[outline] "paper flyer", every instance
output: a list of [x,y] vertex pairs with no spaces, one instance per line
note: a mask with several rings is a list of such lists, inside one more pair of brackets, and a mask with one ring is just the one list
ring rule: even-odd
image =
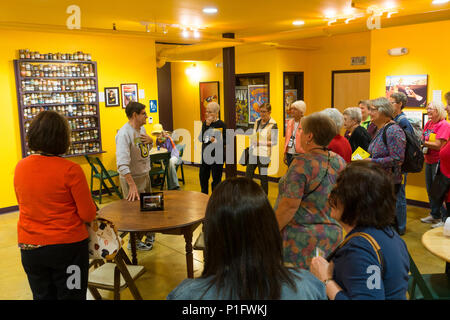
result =
[[360,147],[358,147],[352,155],[351,160],[353,161],[362,160],[370,157],[370,154]]

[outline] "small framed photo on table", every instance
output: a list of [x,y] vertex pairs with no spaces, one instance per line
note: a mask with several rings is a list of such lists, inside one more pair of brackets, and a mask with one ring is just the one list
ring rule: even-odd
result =
[[127,84],[121,84],[122,104],[122,108],[126,108],[127,104],[132,101],[138,102],[139,100],[138,91],[138,87],[137,83],[131,83]]
[[104,91],[105,95],[105,106],[108,107],[116,106],[120,106],[120,101],[119,88],[117,87],[105,87]]
[[143,211],[157,211],[164,210],[164,199],[163,192],[154,192],[152,193],[141,193],[140,196],[140,210]]

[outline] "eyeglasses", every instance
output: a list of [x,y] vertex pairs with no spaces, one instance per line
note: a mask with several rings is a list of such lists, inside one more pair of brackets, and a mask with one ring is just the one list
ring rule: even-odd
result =
[[368,110],[373,112],[374,111],[378,111],[378,109],[374,107],[368,107]]

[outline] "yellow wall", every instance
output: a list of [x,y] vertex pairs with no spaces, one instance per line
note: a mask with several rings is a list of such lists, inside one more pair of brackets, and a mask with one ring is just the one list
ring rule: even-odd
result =
[[[443,94],[450,90],[450,80],[448,74],[450,67],[449,53],[450,51],[450,43],[445,40],[445,30],[450,30],[450,20],[445,21],[390,28],[377,30],[372,32],[371,46],[371,83],[370,94],[371,98],[385,96],[385,78],[389,75],[405,75],[428,74],[428,101],[432,101],[432,90],[442,90]],[[424,172],[408,175],[406,194],[408,199],[411,199],[428,202],[425,186],[425,177]],[[392,48],[405,47],[409,49],[409,54],[402,56],[389,56],[386,51]],[[416,108],[413,110],[425,110],[422,108]]]
[[[104,87],[120,87],[120,83],[138,83],[138,89],[145,89],[145,99],[140,99],[140,102],[148,106],[148,99],[157,99],[157,89],[155,55],[155,41],[137,37],[129,37],[106,35],[96,35],[77,33],[53,33],[0,30],[0,36],[3,40],[0,44],[0,86],[2,95],[2,110],[0,132],[0,173],[2,180],[0,187],[0,208],[17,205],[13,187],[13,178],[15,165],[21,158],[21,147],[17,100],[13,64],[13,60],[17,58],[17,50],[25,48],[43,53],[54,52],[70,52],[81,51],[91,53],[93,61],[97,61],[98,71],[99,91],[103,92]],[[104,103],[100,103],[100,120],[103,149],[106,153],[102,154],[100,158],[108,169],[116,169],[115,158],[115,133],[127,120],[124,110],[120,107],[113,107],[105,108]],[[82,165],[87,177],[90,177],[90,170],[83,157],[68,158]],[[154,123],[159,121],[158,115],[153,113]],[[147,132],[151,130],[151,125],[146,125]]]

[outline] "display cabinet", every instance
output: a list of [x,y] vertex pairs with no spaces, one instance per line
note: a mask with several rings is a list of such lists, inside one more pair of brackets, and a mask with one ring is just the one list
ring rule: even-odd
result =
[[[16,83],[23,158],[33,153],[27,146],[26,135],[32,120],[40,111],[51,110],[58,112],[66,117],[71,128],[71,145],[69,150],[63,157],[70,157],[102,153],[98,91],[97,64],[93,61],[87,60],[88,55],[57,55],[49,54],[37,56],[33,55],[33,59],[21,54],[19,59],[14,61]],[[79,56],[78,60],[60,60],[61,56],[73,59]]]

